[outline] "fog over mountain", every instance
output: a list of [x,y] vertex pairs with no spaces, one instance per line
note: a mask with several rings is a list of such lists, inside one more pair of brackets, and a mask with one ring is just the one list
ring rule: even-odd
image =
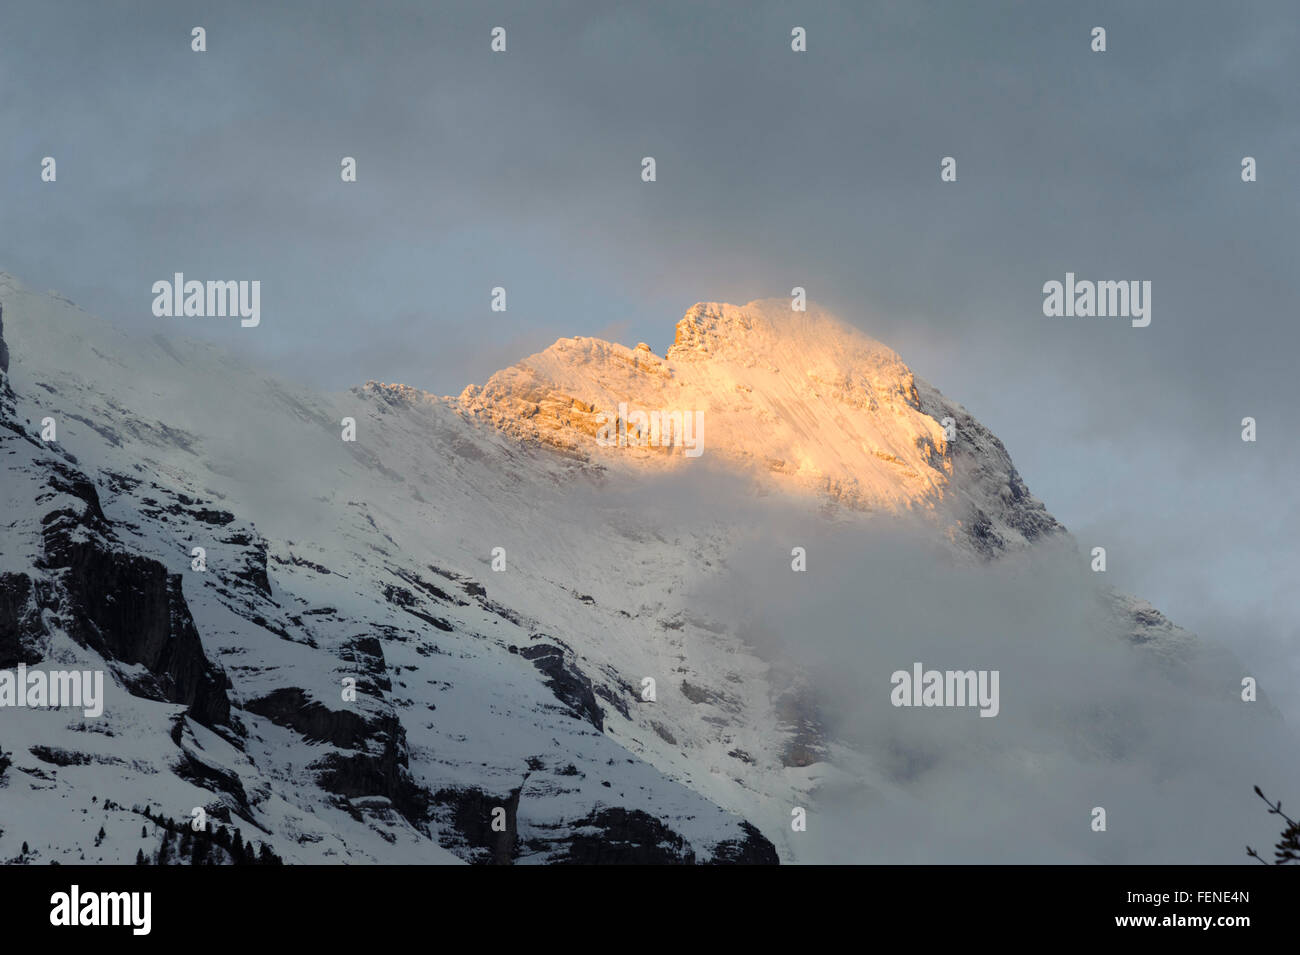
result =
[[[12,861],[128,861],[159,850],[160,818],[185,820],[198,808],[289,862],[1234,862],[1273,833],[1250,788],[1297,789],[1293,734],[1262,681],[1259,701],[1243,701],[1244,666],[1221,641],[1193,636],[1143,600],[1115,591],[1090,554],[1030,491],[1001,441],[890,349],[816,306],[797,313],[786,299],[689,307],[665,353],[588,338],[563,339],[451,398],[380,381],[329,394],[287,381],[178,327],[142,336],[0,274],[4,524],[0,528],[0,667],[104,672],[103,713],[29,706],[5,710],[0,797],[7,810],[0,856]],[[970,698],[921,687],[927,670],[972,674]]]
[[1300,511],[1295,494],[1296,237],[1300,20],[1289,0],[1048,3],[506,0],[482,2],[14,2],[0,8],[0,838],[0,862],[344,864],[777,863],[1244,863],[1278,834],[1254,787],[1289,806],[1300,796]]

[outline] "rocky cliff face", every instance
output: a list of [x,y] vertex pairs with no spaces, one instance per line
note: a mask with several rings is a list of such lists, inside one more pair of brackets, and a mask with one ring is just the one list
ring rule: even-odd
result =
[[603,423],[618,415],[621,404],[631,411],[702,412],[704,453],[789,494],[811,493],[859,511],[928,512],[982,555],[990,556],[1064,531],[1026,487],[1001,443],[960,407],[917,378],[894,352],[814,307],[797,314],[784,299],[738,305],[698,303],[677,324],[675,342],[662,358],[642,344],[633,349],[595,339],[565,339],[462,393],[457,402],[467,414],[522,439],[541,442],[606,467],[666,468],[683,465],[683,451],[662,441],[631,449],[602,447],[596,439]]
[[[99,655],[111,665],[120,664],[131,692],[184,705],[197,721],[212,728],[229,720],[230,705],[225,693],[225,676],[207,658],[184,597],[179,576],[168,573],[161,563],[127,550],[103,512],[95,484],[62,449],[48,447],[16,419],[12,405],[0,409],[0,445],[5,451],[6,476],[16,487],[27,484],[36,494],[31,502],[10,501],[12,515],[21,507],[29,512],[26,528],[40,531],[24,540],[13,523],[6,534],[6,551],[26,544],[32,551],[31,572],[0,575],[0,668],[41,661],[55,631]],[[8,392],[7,377],[0,384]]]

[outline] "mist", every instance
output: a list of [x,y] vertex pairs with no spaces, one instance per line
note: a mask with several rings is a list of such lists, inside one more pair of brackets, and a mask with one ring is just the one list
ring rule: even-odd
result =
[[[817,520],[773,504],[763,515],[749,514],[747,540],[728,559],[726,570],[687,598],[735,621],[740,634],[764,659],[798,674],[825,729],[828,758],[847,772],[826,774],[810,808],[802,858],[832,863],[1242,863],[1246,845],[1272,847],[1278,829],[1251,787],[1283,799],[1300,791],[1294,731],[1268,701],[1242,702],[1242,678],[1252,675],[1225,648],[1194,639],[1183,650],[1133,642],[1101,575],[1068,536],[988,563],[953,556],[925,519]],[[911,670],[916,662],[928,670],[999,671],[997,716],[981,717],[978,707],[899,707],[891,704],[891,673]],[[790,550],[805,547],[808,571],[792,572]],[[1092,830],[1096,808],[1105,809],[1105,831]]]

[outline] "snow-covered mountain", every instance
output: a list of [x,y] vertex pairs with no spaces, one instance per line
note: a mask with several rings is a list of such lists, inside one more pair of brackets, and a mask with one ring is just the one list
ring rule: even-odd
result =
[[[281,382],[213,346],[185,338],[180,319],[164,320],[153,337],[126,334],[55,295],[37,295],[0,273],[0,666],[105,670],[104,715],[26,708],[0,709],[0,859],[128,862],[157,851],[161,831],[141,813],[186,820],[198,806],[290,862],[777,862],[817,857],[790,824],[792,808],[817,806],[820,793],[849,779],[891,792],[897,781],[824,719],[815,680],[793,660],[755,648],[733,608],[700,600],[748,555],[767,552],[782,575],[791,575],[789,525],[866,537],[900,525],[932,542],[954,566],[979,566],[1070,543],[1066,531],[1029,492],[1001,443],[962,408],[916,377],[892,351],[815,309],[795,314],[786,301],[691,307],[666,355],[586,338],[566,339],[450,399],[376,382],[333,396]],[[619,409],[702,414],[698,457],[667,446],[626,447],[597,439]],[[1195,642],[1144,602],[1115,596],[1105,618],[1155,659],[1178,660]]]
[[[703,411],[707,452],[771,489],[809,492],[853,510],[932,511],[937,526],[958,531],[975,550],[991,555],[1064,530],[1027,490],[1001,443],[959,406],[916,377],[894,352],[817,309],[796,313],[784,299],[743,305],[697,303],[677,324],[675,342],[662,358],[641,343],[634,349],[594,339],[565,339],[463,393],[457,402],[466,411],[513,435],[588,457],[595,446],[602,466],[684,466],[687,456],[662,445],[626,448],[604,447],[596,440],[602,418],[623,403],[636,410]],[[963,440],[946,440],[944,419]]]

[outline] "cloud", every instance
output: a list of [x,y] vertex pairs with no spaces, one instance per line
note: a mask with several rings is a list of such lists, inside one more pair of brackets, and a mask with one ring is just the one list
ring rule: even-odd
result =
[[[1290,793],[1300,792],[1294,733],[1268,701],[1241,702],[1242,665],[1221,647],[1203,640],[1182,659],[1132,644],[1088,564],[1071,542],[1044,545],[990,564],[957,562],[923,528],[882,518],[864,527],[799,522],[779,513],[748,516],[755,533],[728,558],[728,575],[701,586],[688,603],[719,608],[751,645],[778,667],[796,666],[807,674],[807,690],[833,743],[828,752],[848,775],[828,774],[811,807],[803,859],[833,862],[956,862],[1241,863],[1245,844],[1268,844],[1277,835],[1251,787]],[[928,670],[999,671],[999,709],[995,718],[980,717],[978,708],[895,707],[890,676],[917,663]],[[808,572],[791,572],[787,542],[807,548]],[[1106,810],[1106,832],[1091,830],[1095,806]]]

